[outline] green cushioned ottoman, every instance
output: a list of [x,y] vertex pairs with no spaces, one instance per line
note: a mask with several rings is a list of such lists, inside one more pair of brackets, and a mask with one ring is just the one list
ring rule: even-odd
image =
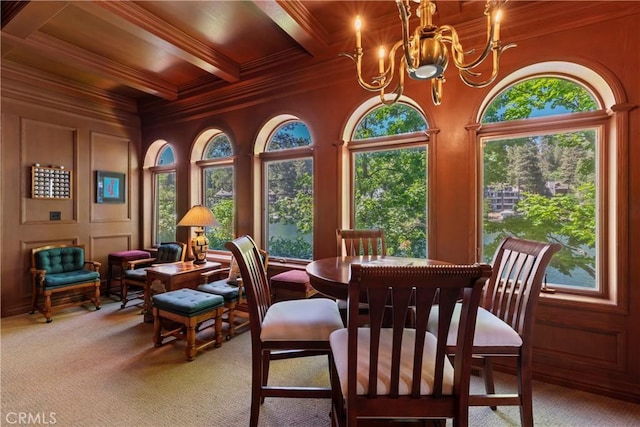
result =
[[[224,298],[219,295],[210,294],[190,289],[180,289],[155,295],[152,299],[154,318],[154,343],[157,348],[163,345],[164,339],[170,336],[186,340],[186,355],[189,362],[195,358],[196,353],[211,346],[220,347],[222,342],[222,316],[224,309]],[[210,327],[214,328],[214,334],[203,340],[197,340],[196,333],[205,333]],[[205,327],[205,321],[214,320],[213,324]],[[176,325],[176,327],[166,325]]]
[[199,314],[203,312],[223,306],[225,300],[222,296],[194,290],[190,289],[179,289],[173,291],[157,294],[152,297],[153,306],[158,308],[187,316],[191,316]]

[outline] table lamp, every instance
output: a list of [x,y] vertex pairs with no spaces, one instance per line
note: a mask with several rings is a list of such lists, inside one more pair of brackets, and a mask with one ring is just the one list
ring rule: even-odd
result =
[[209,241],[205,234],[205,227],[210,226],[215,226],[219,225],[212,212],[209,208],[201,205],[195,205],[190,209],[178,223],[177,226],[197,227],[195,231],[196,235],[191,239],[191,248],[194,258],[193,264],[202,264],[206,263],[206,255],[208,248]]

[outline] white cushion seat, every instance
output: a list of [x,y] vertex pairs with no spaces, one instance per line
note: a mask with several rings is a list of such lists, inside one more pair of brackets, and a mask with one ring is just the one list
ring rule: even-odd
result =
[[[506,323],[486,309],[479,307],[478,310],[473,344],[474,348],[507,347],[520,348],[523,343],[522,339],[519,334]],[[461,306],[458,302],[454,309],[451,325],[447,340],[447,346],[455,346],[456,342]],[[434,333],[437,331],[439,307],[434,306],[431,311],[427,329]]]
[[[342,394],[347,396],[348,348],[348,332],[345,327],[330,334],[330,344],[337,373],[339,378]],[[366,395],[369,385],[368,377],[369,371],[370,328],[358,328],[357,371],[357,380],[356,391],[358,395]],[[415,329],[405,329],[403,333],[401,356],[400,381],[399,395],[409,395],[411,390],[411,381],[414,357]],[[378,395],[388,395],[390,390],[390,378],[392,339],[392,330],[383,328],[381,332],[377,391]],[[420,388],[421,395],[433,395],[434,364],[437,340],[434,335],[427,333],[424,346],[423,371]],[[449,360],[445,358],[445,363],[443,383],[443,394],[449,395],[453,392],[454,370]]]
[[291,300],[275,303],[270,306],[264,318],[260,337],[262,341],[328,341],[330,333],[343,327],[342,319],[334,301],[326,298],[314,298],[316,299]]

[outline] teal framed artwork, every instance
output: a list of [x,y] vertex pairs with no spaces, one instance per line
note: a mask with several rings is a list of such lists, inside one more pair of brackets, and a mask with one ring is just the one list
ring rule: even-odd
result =
[[96,171],[96,203],[125,203],[125,181],[126,177],[124,173],[101,171]]

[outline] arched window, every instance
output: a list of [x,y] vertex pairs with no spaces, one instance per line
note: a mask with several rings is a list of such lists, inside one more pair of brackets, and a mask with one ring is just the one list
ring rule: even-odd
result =
[[203,204],[211,209],[219,224],[217,227],[208,227],[205,232],[209,240],[209,248],[213,250],[226,250],[224,246],[226,242],[234,239],[234,178],[233,151],[231,143],[226,134],[218,132],[209,138],[204,147],[202,157],[197,163],[200,168],[202,183],[202,196]]
[[158,245],[164,242],[176,241],[176,176],[175,159],[173,150],[169,144],[165,143],[160,149],[156,158],[155,165],[149,169],[152,173],[154,186],[153,189],[153,234],[153,245]]
[[379,105],[367,112],[358,122],[347,145],[350,154],[351,206],[350,227],[359,229],[374,228],[384,228],[388,255],[422,258],[427,256],[427,128],[427,123],[423,113],[413,106],[406,103],[398,103],[390,106]]
[[263,185],[262,190],[264,209],[263,227],[266,247],[271,256],[287,259],[309,260],[313,258],[313,164],[311,135],[307,126],[295,117],[286,115],[276,118],[265,125],[264,131],[268,133],[264,150],[260,153],[263,175]]
[[[490,99],[482,113],[480,129],[482,186],[481,252],[485,261],[489,261],[499,242],[508,234],[527,239],[561,243],[564,249],[553,258],[546,275],[546,284],[557,292],[610,297],[612,293],[609,266],[616,253],[615,244],[610,239],[616,226],[612,203],[617,193],[615,172],[607,166],[616,152],[616,141],[608,129],[612,121],[603,104],[604,95],[597,92],[585,81],[565,73],[568,67],[564,67],[562,74],[551,71],[517,79]],[[584,67],[575,66],[575,70],[588,76],[596,73],[584,73]]]

